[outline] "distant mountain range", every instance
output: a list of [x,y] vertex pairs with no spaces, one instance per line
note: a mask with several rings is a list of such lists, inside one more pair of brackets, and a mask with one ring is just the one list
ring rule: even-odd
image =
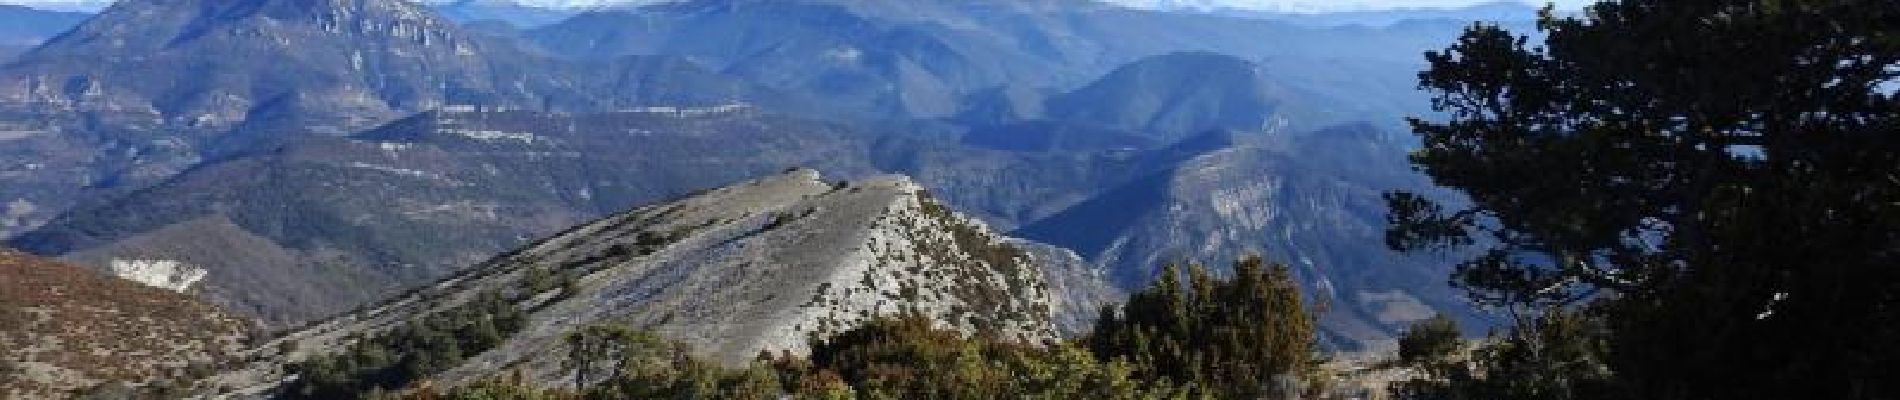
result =
[[[1312,92],[1348,98],[1414,103],[1380,111],[1401,113],[1424,110],[1424,100],[1413,92],[1410,73],[1397,73],[1417,66],[1421,52],[1451,38],[1458,29],[1308,28],[1284,23],[1197,14],[1133,10],[1085,0],[927,2],[898,5],[887,1],[810,0],[788,1],[728,0],[680,2],[641,8],[592,12],[525,34],[540,47],[571,58],[587,59],[632,54],[664,54],[688,57],[711,68],[780,90],[815,94],[859,113],[927,118],[948,117],[967,110],[963,100],[1009,86],[1006,90],[1074,89],[1128,63],[1147,57],[1183,51],[1215,52],[1262,62],[1275,69],[1276,77]],[[1348,64],[1343,67],[1309,69],[1282,65],[1315,65]]]
[[4,64],[16,56],[73,27],[89,17],[86,13],[50,11],[20,6],[0,4],[0,64]]
[[608,7],[636,6],[669,2],[674,0],[423,0],[419,3],[439,6],[452,4],[459,5],[485,4],[503,6],[514,6],[563,10],[584,10]]
[[[1428,24],[1484,22],[1497,23],[1519,32],[1531,33],[1541,5],[1504,1],[1454,8],[1427,8],[1317,12],[1279,12],[1267,10],[1236,8],[1221,8],[1209,9],[1204,12],[1246,18],[1263,19],[1310,26],[1344,26],[1389,27],[1402,24]],[[1560,14],[1580,12],[1572,8],[1560,8],[1555,11]]]
[[6,234],[41,222],[61,204],[75,204],[81,188],[109,193],[136,189],[167,178],[207,159],[304,137],[346,135],[419,112],[454,105],[475,105],[490,109],[605,110],[656,104],[683,105],[727,104],[745,97],[758,102],[794,103],[745,82],[703,70],[695,64],[663,56],[627,56],[580,62],[555,60],[482,35],[470,34],[425,8],[401,1],[339,1],[250,0],[246,1],[126,2],[0,68],[0,123],[10,144],[0,152],[30,151],[37,156],[2,168],[34,172],[0,175],[0,196],[16,202]]
[[1213,149],[1104,191],[1080,203],[1014,231],[1014,235],[1071,249],[1100,264],[1111,280],[1124,287],[1147,282],[1169,263],[1200,263],[1217,267],[1249,255],[1263,255],[1292,266],[1314,298],[1325,299],[1336,308],[1323,318],[1325,341],[1345,347],[1378,341],[1387,335],[1385,328],[1438,313],[1461,314],[1468,311],[1456,293],[1443,286],[1423,285],[1444,276],[1436,257],[1401,254],[1383,247],[1385,209],[1380,194],[1394,189],[1431,193],[1430,182],[1407,171],[1402,147],[1377,128],[1364,124],[1347,124],[1299,136],[1267,136],[1241,131],[1217,131],[1187,139],[1182,145]]
[[634,8],[591,9],[545,26],[453,22],[455,6],[496,6],[466,1],[433,8],[392,0],[126,0],[0,68],[0,234],[19,248],[103,268],[121,260],[163,260],[204,268],[203,297],[281,328],[351,309],[457,273],[505,251],[609,213],[799,166],[820,168],[846,180],[900,172],[940,202],[990,226],[1075,251],[1085,270],[1124,289],[1143,284],[1161,262],[1192,260],[1216,264],[1252,252],[1296,264],[1308,289],[1336,306],[1324,327],[1341,348],[1374,344],[1433,310],[1470,317],[1427,262],[1401,257],[1378,245],[1378,192],[1428,185],[1403,162],[1402,117],[1429,112],[1413,81],[1421,53],[1453,38],[1464,24],[1452,22],[1336,27],[1219,15],[1130,9],[1083,0],[919,2],[896,0],[691,0]]
[[[1285,2],[1250,0],[1105,0],[1111,3],[1131,7],[1172,10],[1217,10],[1226,9],[1275,11],[1346,12],[1365,11],[1368,7],[1363,4],[1348,4],[1329,7],[1318,7],[1298,6],[1298,2]],[[418,3],[434,5],[469,2],[507,3],[539,8],[564,9],[585,9],[618,6],[634,6],[669,2],[678,0],[417,0]],[[115,0],[9,0],[6,4],[28,5],[44,9],[83,10],[97,10],[115,2]]]
[[[633,5],[658,2],[666,0],[418,0],[417,3],[436,5],[474,2],[519,5],[540,8],[563,9],[583,9],[619,5]],[[8,0],[7,4],[24,5],[42,9],[84,11],[96,11],[118,2],[118,0]]]
[[538,237],[609,212],[793,166],[821,167],[849,177],[874,172],[865,161],[867,142],[856,130],[738,109],[689,111],[659,111],[572,115],[526,112],[429,112],[346,138],[312,138],[275,150],[207,164],[118,201],[73,212],[16,241],[27,249],[101,263],[117,259],[175,259],[209,269],[206,292],[228,307],[279,322],[298,321],[341,311],[415,283],[432,280]]
[[47,39],[62,33],[88,18],[89,13],[50,11],[21,6],[0,4],[0,45],[11,46],[32,46],[40,44]]

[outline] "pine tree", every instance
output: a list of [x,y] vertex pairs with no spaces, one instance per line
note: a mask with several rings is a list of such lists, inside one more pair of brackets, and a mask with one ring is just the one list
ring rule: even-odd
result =
[[[1412,121],[1424,144],[1413,159],[1436,182],[1469,195],[1470,207],[1452,210],[1416,194],[1389,194],[1394,226],[1387,239],[1396,249],[1427,250],[1480,246],[1452,277],[1480,303],[1522,311],[1559,310],[1594,301],[1591,319],[1605,322],[1612,379],[1633,398],[1892,398],[1900,395],[1900,380],[1889,373],[1900,357],[1900,223],[1900,102],[1894,97],[1900,77],[1900,9],[1890,0],[1626,0],[1599,3],[1577,17],[1544,16],[1541,46],[1492,25],[1475,25],[1447,50],[1426,54],[1430,67],[1420,78],[1447,119]],[[1542,334],[1539,321],[1526,320],[1526,337]]]
[[1456,321],[1441,313],[1431,318],[1415,323],[1401,335],[1398,341],[1398,354],[1400,362],[1416,366],[1425,366],[1444,363],[1456,357],[1464,345],[1460,329]]
[[[1171,382],[1200,390],[1219,397],[1257,398],[1280,392],[1286,381],[1303,381],[1309,376],[1315,338],[1312,317],[1305,308],[1297,286],[1287,268],[1277,265],[1269,267],[1259,259],[1249,259],[1236,263],[1232,279],[1218,280],[1204,268],[1192,265],[1184,274],[1178,267],[1168,266],[1150,287],[1132,295],[1120,313],[1106,310],[1087,343],[1102,358],[1129,362],[1143,379]],[[1188,283],[1183,287],[1181,276],[1185,275]]]

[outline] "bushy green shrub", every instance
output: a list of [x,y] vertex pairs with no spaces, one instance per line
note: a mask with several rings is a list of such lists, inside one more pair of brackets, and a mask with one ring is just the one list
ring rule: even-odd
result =
[[401,389],[420,379],[455,366],[464,360],[499,345],[523,326],[525,315],[511,301],[491,293],[454,308],[396,328],[377,336],[360,340],[339,354],[315,357],[289,367],[296,377],[280,395],[285,398],[335,399],[358,398],[371,391]]
[[1131,296],[1126,306],[1105,309],[1087,343],[1096,356],[1129,361],[1135,366],[1139,378],[1178,383],[1224,398],[1269,398],[1297,396],[1314,369],[1314,324],[1288,268],[1281,265],[1268,266],[1258,258],[1237,262],[1232,280],[1217,280],[1204,267],[1189,267],[1184,275],[1176,266],[1169,266],[1152,286]]

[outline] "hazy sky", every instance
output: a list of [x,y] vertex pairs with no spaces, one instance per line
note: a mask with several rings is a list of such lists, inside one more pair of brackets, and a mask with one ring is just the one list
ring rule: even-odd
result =
[[[1405,8],[1437,8],[1456,7],[1496,1],[1492,0],[1109,0],[1119,3],[1148,6],[1164,5],[1176,7],[1206,8],[1211,7],[1226,7],[1286,11],[1327,11]],[[73,9],[92,9],[111,2],[110,0],[0,0],[0,4],[24,4],[50,8]],[[609,2],[613,0],[518,0],[523,3],[580,4]],[[1566,9],[1576,9],[1593,0],[1554,0],[1558,7]],[[1523,2],[1542,5],[1546,0],[1517,0]],[[651,2],[655,0],[632,0],[627,2]]]
[[[1135,5],[1155,5],[1194,8],[1243,8],[1285,11],[1318,11],[1373,10],[1401,8],[1449,8],[1496,2],[1500,0],[1108,0],[1114,2]],[[1542,5],[1547,2],[1553,2],[1561,9],[1578,9],[1587,4],[1593,3],[1593,0],[1509,0],[1517,2],[1538,5]]]

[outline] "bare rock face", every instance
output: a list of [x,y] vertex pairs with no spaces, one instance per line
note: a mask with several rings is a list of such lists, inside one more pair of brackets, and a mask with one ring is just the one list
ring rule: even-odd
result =
[[115,276],[149,286],[180,293],[187,292],[207,274],[205,269],[172,260],[114,260],[109,268]]
[[1122,302],[1127,294],[1111,284],[1107,269],[1097,264],[1088,262],[1073,251],[1064,248],[1023,239],[1012,239],[1012,244],[1027,251],[1040,268],[1048,290],[1052,321],[1060,334],[1066,337],[1076,337],[1092,330],[1101,309],[1106,306]]
[[[261,347],[261,352],[295,349],[272,363],[289,362],[345,348],[351,338],[369,336],[409,321],[462,304],[485,293],[503,293],[529,312],[527,326],[497,348],[477,356],[436,378],[449,383],[516,371],[542,382],[566,382],[560,358],[563,335],[585,325],[615,321],[687,342],[710,358],[729,364],[742,364],[763,352],[805,353],[810,336],[842,331],[875,316],[912,312],[933,318],[943,326],[1032,343],[1057,337],[1055,316],[1070,311],[1056,307],[1079,303],[1067,299],[1108,297],[1051,295],[1043,258],[1062,258],[1049,262],[1085,269],[1073,254],[1004,237],[979,222],[947,209],[907,177],[879,176],[856,182],[825,183],[815,171],[799,169],[641,208],[586,224],[386,304],[323,322]],[[266,363],[221,377],[224,385],[260,394],[281,379],[281,366]],[[1064,278],[1064,287],[1107,287]]]
[[1163,172],[1135,180],[1012,233],[1018,236],[1072,249],[1108,272],[1108,279],[1125,288],[1141,287],[1169,263],[1199,263],[1221,271],[1235,260],[1256,255],[1291,267],[1311,302],[1328,304],[1328,312],[1320,317],[1322,343],[1335,348],[1359,350],[1387,347],[1409,324],[1443,312],[1481,327],[1482,321],[1452,288],[1443,285],[1443,263],[1431,256],[1396,252],[1383,246],[1386,208],[1379,194],[1396,189],[1435,194],[1425,177],[1405,172],[1403,150],[1379,139],[1377,127],[1355,124],[1336,127],[1299,138],[1264,136],[1235,137],[1237,145],[1195,156]]
[[[960,329],[1001,331],[1008,337],[1026,341],[1052,337],[1044,284],[1030,257],[978,223],[958,216],[929,198],[920,187],[903,177],[880,177],[846,185],[824,183],[814,171],[802,170],[719,190],[663,206],[650,207],[585,226],[501,261],[497,266],[539,268],[567,266],[600,269],[584,278],[582,292],[547,310],[578,320],[611,320],[651,327],[666,335],[688,341],[730,363],[741,363],[764,351],[803,351],[808,334],[842,331],[871,316],[916,310]],[[552,336],[566,330],[568,324],[540,324]]]

